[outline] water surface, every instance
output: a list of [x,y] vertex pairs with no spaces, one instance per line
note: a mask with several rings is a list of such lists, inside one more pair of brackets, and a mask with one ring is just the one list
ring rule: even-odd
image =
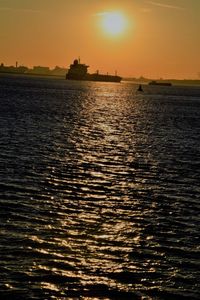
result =
[[77,82],[46,78],[1,75],[0,80],[0,275],[0,299],[199,299],[200,265],[199,259],[200,139],[200,87],[175,87],[143,86],[144,93],[137,93],[137,86],[131,83],[111,83]]

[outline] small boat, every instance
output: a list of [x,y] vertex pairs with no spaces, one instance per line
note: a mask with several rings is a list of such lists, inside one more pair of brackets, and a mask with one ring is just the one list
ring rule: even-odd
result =
[[137,90],[139,92],[143,92],[142,85],[140,84]]

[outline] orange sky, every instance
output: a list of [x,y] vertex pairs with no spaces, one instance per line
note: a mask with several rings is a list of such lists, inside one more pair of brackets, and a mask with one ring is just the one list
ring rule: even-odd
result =
[[[96,71],[114,73],[116,69],[121,76],[135,77],[144,76],[150,78],[197,78],[200,71],[200,0],[125,0],[119,1],[83,0],[0,0],[0,61],[7,65],[14,65],[17,60],[19,64],[28,66],[39,65],[52,67],[56,65],[67,67],[76,58],[80,56],[82,62],[90,65],[89,72]],[[103,14],[117,10],[125,17],[126,27],[122,33],[116,36],[108,35],[101,25]]]

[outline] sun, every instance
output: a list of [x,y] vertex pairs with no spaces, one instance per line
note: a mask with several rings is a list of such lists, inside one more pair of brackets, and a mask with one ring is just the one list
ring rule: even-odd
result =
[[122,13],[118,12],[105,12],[101,14],[101,26],[104,32],[109,35],[112,36],[117,36],[123,34],[125,30],[127,25],[127,21],[125,17]]

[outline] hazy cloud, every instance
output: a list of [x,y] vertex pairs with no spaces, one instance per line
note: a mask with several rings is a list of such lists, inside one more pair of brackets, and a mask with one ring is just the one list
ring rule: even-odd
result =
[[180,10],[184,10],[184,8],[182,7],[169,4],[159,3],[161,2],[150,1],[146,1],[146,3],[156,6],[164,8],[173,9]]
[[93,14],[96,16],[104,16],[110,14],[110,12],[108,11],[104,11],[106,12],[101,12]]

